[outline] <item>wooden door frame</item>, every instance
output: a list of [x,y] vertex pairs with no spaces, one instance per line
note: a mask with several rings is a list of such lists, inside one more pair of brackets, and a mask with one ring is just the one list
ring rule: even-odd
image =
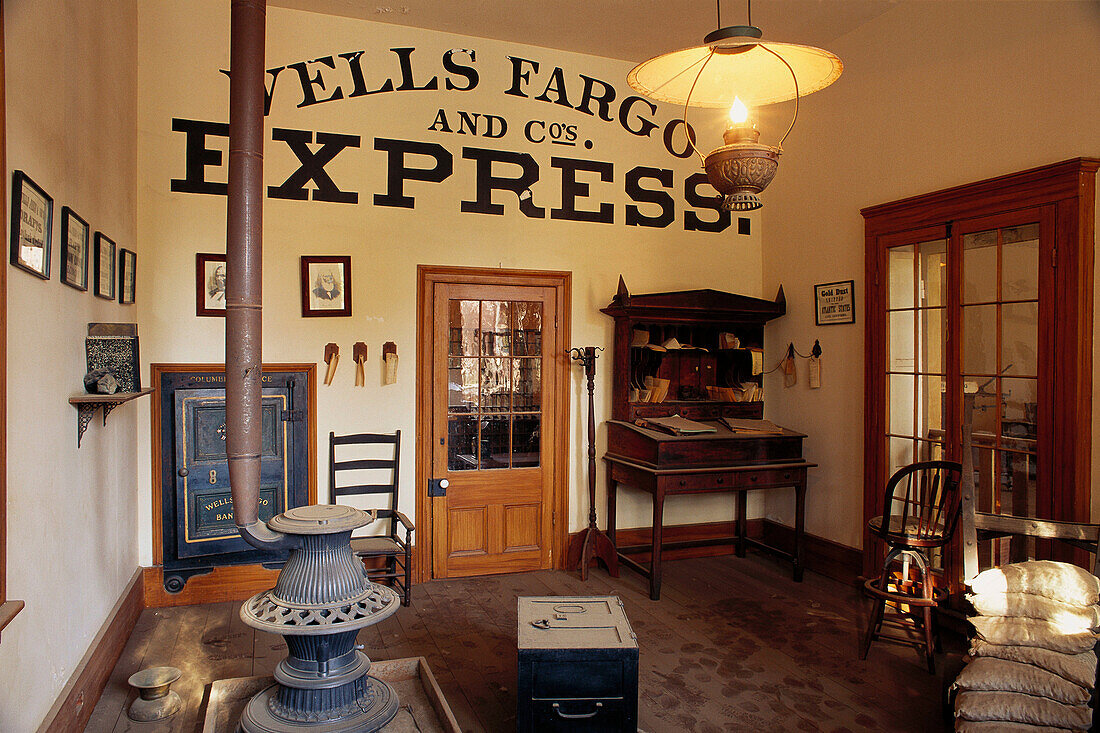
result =
[[433,313],[436,284],[459,284],[545,287],[554,288],[557,313],[556,336],[550,352],[555,355],[554,368],[560,388],[553,408],[559,418],[546,452],[552,459],[552,500],[551,565],[555,568],[563,568],[568,526],[568,475],[570,391],[568,347],[571,327],[571,272],[534,270],[417,265],[417,312],[415,478],[416,483],[414,568],[415,582],[425,582],[431,578],[433,532],[431,507],[426,485],[431,475],[433,401],[432,356],[431,350],[434,333]]

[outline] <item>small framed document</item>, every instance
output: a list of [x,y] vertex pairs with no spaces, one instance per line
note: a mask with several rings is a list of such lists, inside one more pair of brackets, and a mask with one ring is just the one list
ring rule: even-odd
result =
[[22,171],[16,170],[13,175],[13,184],[11,200],[11,247],[10,258],[11,264],[42,279],[50,279],[50,264],[53,199],[49,196]]
[[816,325],[855,324],[854,280],[836,282],[815,285],[815,311]]
[[116,243],[102,233],[97,231],[94,238],[94,273],[95,285],[94,292],[96,296],[113,301],[115,297],[116,269]]
[[61,260],[61,278],[64,283],[78,290],[88,291],[88,260],[90,237],[90,229],[88,223],[76,214],[71,208],[63,206],[61,230],[62,234],[63,256]]

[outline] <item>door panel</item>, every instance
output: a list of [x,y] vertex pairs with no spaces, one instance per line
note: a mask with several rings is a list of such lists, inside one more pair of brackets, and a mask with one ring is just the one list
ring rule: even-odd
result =
[[449,479],[446,496],[432,498],[433,550],[433,577],[440,578],[550,568],[553,478],[546,454],[557,420],[551,409],[558,388],[549,350],[556,341],[555,289],[546,287],[438,284],[433,303],[433,434],[431,438],[433,477]]

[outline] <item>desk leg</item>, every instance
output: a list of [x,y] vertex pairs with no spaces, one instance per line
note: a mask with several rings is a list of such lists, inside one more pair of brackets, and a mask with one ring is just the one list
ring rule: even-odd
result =
[[737,535],[735,549],[736,557],[746,557],[747,513],[747,491],[737,491]]
[[608,485],[607,490],[607,518],[606,523],[607,529],[606,533],[611,543],[617,550],[616,529],[616,508],[617,482],[612,476],[612,467],[608,465],[607,470]]
[[801,479],[795,486],[796,508],[794,542],[794,563],[793,580],[800,583],[803,579],[803,566],[802,543],[804,528],[805,498],[806,490],[806,476],[804,471]]
[[656,492],[653,497],[653,511],[650,586],[650,600],[659,600],[661,585],[661,555],[663,539],[663,508],[664,496]]

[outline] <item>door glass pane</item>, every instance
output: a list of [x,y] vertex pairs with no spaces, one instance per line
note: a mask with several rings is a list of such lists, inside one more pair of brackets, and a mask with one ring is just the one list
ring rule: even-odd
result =
[[915,376],[891,374],[888,378],[887,393],[888,415],[887,426],[890,433],[895,435],[912,436],[914,429],[914,392],[916,380]]
[[540,427],[542,404],[542,333],[543,303],[537,302],[493,300],[456,300],[449,302],[448,389],[448,468],[453,471],[539,466],[541,449]]
[[538,466],[540,461],[540,414],[535,414],[514,416],[513,430],[512,467],[531,467]]
[[997,370],[997,305],[982,305],[980,306],[966,306],[962,308],[963,333],[962,354],[963,371],[968,374],[995,374]]
[[998,281],[996,275],[998,271],[998,230],[991,230],[962,236],[963,256],[963,284],[962,303],[985,303],[997,300]]
[[1000,370],[1007,374],[1033,376],[1037,374],[1038,318],[1038,303],[1033,301],[1021,303],[1009,303],[1002,306],[1002,340]]
[[920,336],[920,359],[916,370],[925,373],[946,374],[946,308],[931,308],[918,311],[921,329]]
[[1039,238],[1039,227],[1037,223],[1003,230],[1002,239],[1002,267],[1001,280],[1002,300],[1038,300]]
[[913,245],[889,248],[887,255],[888,287],[888,308],[892,309],[901,308],[909,308],[917,306],[914,285],[914,263],[915,249]]
[[925,376],[918,378],[920,389],[919,395],[920,407],[917,417],[918,432],[916,437],[934,440],[942,440],[945,426],[946,392],[946,379],[941,376]]
[[542,302],[516,302],[512,304],[513,355],[520,356],[541,356]]
[[914,441],[912,439],[891,437],[887,441],[887,477],[894,474],[899,469],[916,461]]
[[478,422],[476,417],[453,417],[448,420],[448,471],[472,470],[477,468]]
[[448,413],[476,413],[478,409],[478,392],[480,359],[474,358],[452,358],[448,358]]
[[915,336],[914,321],[916,310],[901,310],[888,313],[888,370],[895,372],[914,372],[916,367],[915,356]]
[[516,358],[512,360],[513,366],[513,383],[514,387],[513,402],[513,408],[515,412],[538,411],[541,407],[541,359],[535,358]]
[[475,300],[449,300],[450,315],[449,322],[449,355],[454,356],[477,356],[479,352],[477,340],[480,306],[480,302]]
[[940,240],[919,244],[920,281],[921,285],[920,305],[928,307],[942,307],[947,305],[947,240]]
[[505,301],[482,301],[481,318],[482,353],[486,356],[506,356],[510,354],[511,335],[510,322],[510,304]]

